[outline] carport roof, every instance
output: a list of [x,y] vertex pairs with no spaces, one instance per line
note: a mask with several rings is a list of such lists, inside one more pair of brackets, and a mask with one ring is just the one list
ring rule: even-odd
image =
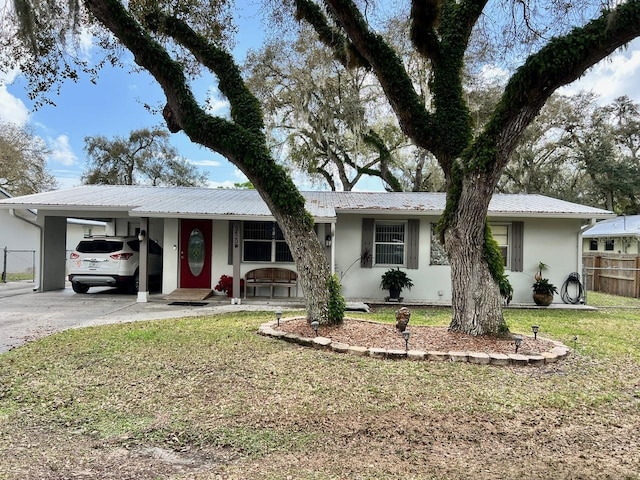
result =
[[[0,200],[0,208],[36,208],[40,210],[70,210],[78,212],[105,211],[121,211],[135,217],[176,217],[240,218],[273,217],[256,190],[184,187],[120,186],[90,185]],[[441,215],[446,199],[445,193],[420,192],[349,192],[310,191],[302,193],[306,200],[306,207],[315,219],[335,219],[338,213],[424,215]],[[612,212],[539,195],[515,194],[494,194],[489,207],[489,214],[493,217],[546,217],[569,218],[609,218],[613,216]]]

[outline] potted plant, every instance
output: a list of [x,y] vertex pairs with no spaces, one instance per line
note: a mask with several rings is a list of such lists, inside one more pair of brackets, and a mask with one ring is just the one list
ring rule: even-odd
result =
[[[233,276],[221,275],[218,284],[213,288],[217,291],[225,292],[228,298],[233,297]],[[244,292],[244,279],[240,280],[241,291]]]
[[402,271],[399,268],[387,270],[381,277],[381,281],[380,286],[381,288],[389,291],[389,296],[384,300],[388,301],[391,299],[398,301],[403,300],[400,296],[402,289],[406,288],[410,290],[413,285],[412,280],[407,276],[406,272]]
[[557,289],[554,285],[550,283],[548,279],[544,278],[541,278],[533,284],[533,299],[536,305],[543,306],[547,306],[551,304],[553,300],[555,293],[558,293]]

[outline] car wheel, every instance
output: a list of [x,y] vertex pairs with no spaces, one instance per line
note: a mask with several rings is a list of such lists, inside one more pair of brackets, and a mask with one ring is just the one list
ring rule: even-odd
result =
[[139,290],[139,272],[136,270],[134,277],[130,284],[128,286],[128,292],[131,294],[137,294]]
[[87,285],[80,283],[76,282],[72,282],[72,288],[74,292],[78,293],[83,294],[87,293],[90,287]]

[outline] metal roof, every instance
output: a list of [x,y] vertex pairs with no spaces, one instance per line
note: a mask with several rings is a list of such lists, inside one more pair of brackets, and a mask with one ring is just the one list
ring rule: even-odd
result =
[[583,238],[589,238],[616,237],[628,237],[633,236],[640,237],[640,215],[634,215],[630,216],[621,216],[601,221],[597,223],[583,232]]
[[[66,210],[85,211],[108,210],[125,212],[133,216],[166,217],[185,217],[200,216],[212,218],[238,218],[273,217],[256,190],[198,188],[191,187],[113,186],[89,185],[0,200],[0,208],[35,208],[43,210]],[[446,198],[445,193],[417,192],[348,192],[310,191],[303,193],[308,211],[317,219],[335,219],[338,213],[440,215],[444,209]],[[610,218],[613,212],[538,195],[516,194],[494,194],[489,207],[489,216],[496,217]]]

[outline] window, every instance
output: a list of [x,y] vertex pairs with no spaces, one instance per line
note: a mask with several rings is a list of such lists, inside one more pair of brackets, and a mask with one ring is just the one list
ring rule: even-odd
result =
[[493,238],[497,242],[503,257],[505,268],[510,268],[510,257],[509,238],[510,230],[509,225],[502,224],[502,225],[496,224],[498,225],[490,225]]
[[589,247],[590,251],[597,251],[598,249],[598,240],[596,239],[591,239],[590,241],[590,245]]
[[284,239],[283,234],[276,222],[244,222],[243,227],[243,261],[248,262],[294,262],[289,248]]
[[405,230],[406,224],[403,222],[388,223],[376,222],[375,226],[374,245],[374,252],[375,264],[390,265],[405,265]]
[[613,251],[614,249],[614,240],[612,239],[605,241],[605,251]]
[[[497,242],[503,257],[505,268],[514,271],[522,271],[523,261],[523,243],[524,227],[523,222],[516,221],[506,224],[490,224],[493,238]],[[440,243],[436,229],[437,225],[434,222],[431,226],[430,265],[449,265],[448,257],[444,248]]]

